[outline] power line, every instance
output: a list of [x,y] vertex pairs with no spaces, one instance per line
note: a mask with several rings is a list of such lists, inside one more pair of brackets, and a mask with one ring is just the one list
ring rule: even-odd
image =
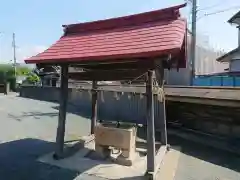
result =
[[[1,40],[0,42],[0,62],[1,60]],[[0,34],[0,38],[2,34],[2,33],[1,31]]]
[[198,19],[197,17],[197,21],[202,18],[208,16],[215,15],[221,13],[226,12],[231,10],[240,8],[240,6],[232,6],[232,7],[225,9],[219,10],[214,12],[208,13],[203,14],[205,15],[199,17]]
[[230,7],[230,8],[217,11],[210,13],[203,14],[206,16],[213,15],[215,15],[216,14],[225,12],[231,10],[240,8],[240,6],[232,6],[234,7]]
[[224,0],[219,0],[221,1],[213,5],[209,6],[199,9],[197,10],[199,11],[208,10],[216,7],[220,5],[221,5]]

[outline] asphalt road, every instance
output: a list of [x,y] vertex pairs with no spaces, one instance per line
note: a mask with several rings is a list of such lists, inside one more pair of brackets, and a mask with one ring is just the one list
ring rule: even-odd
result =
[[[38,157],[39,157],[54,150],[54,144],[56,133],[58,111],[56,110],[57,104],[15,97],[16,96],[6,96],[0,95],[0,119],[1,123],[0,130],[0,179],[3,180],[73,180],[78,176],[79,172],[69,170],[44,164],[37,161]],[[70,113],[67,116],[66,140],[76,140],[81,136],[89,133],[90,125],[89,120]]]

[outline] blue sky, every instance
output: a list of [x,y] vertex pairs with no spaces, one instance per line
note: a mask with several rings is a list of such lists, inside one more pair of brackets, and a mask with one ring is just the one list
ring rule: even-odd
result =
[[[56,41],[62,35],[62,24],[66,24],[89,21],[108,18],[127,15],[166,7],[183,3],[185,0],[117,0],[71,0],[67,1],[61,0],[23,0],[19,1],[15,0],[0,0],[1,4],[0,19],[0,32],[4,32],[0,36],[0,62],[5,62],[12,59],[11,40],[12,31],[16,33],[17,51],[17,59],[20,62],[27,57],[42,51]],[[226,21],[240,9],[240,8],[215,15],[202,18],[197,23],[198,33],[209,37],[210,44],[215,48],[229,50],[235,48],[237,45],[237,32],[236,28],[229,25]],[[203,11],[199,11],[199,17],[207,13],[225,9],[236,5],[240,6],[239,0],[210,0],[199,0],[199,9],[218,4],[216,7]],[[182,11],[185,17],[189,17],[189,8],[187,8]]]

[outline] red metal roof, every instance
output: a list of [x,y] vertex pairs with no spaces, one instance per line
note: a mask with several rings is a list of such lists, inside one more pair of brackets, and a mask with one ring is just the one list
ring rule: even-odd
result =
[[128,58],[153,57],[158,57],[162,55],[169,54],[181,57],[185,56],[186,21],[180,17],[179,9],[185,6],[185,4],[160,10],[134,15],[111,19],[85,23],[66,25],[64,25],[64,35],[54,44],[45,51],[24,61],[27,63],[51,63],[74,62],[105,60],[112,60]]

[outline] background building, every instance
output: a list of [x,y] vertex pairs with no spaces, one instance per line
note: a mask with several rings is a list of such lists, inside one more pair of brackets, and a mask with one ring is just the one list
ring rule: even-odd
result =
[[225,54],[217,59],[218,62],[227,63],[225,62],[229,63],[229,67],[228,70],[229,74],[234,75],[240,76],[240,11],[236,14],[228,21],[229,23],[234,25],[237,26],[238,32],[238,37],[236,37],[236,39],[238,42],[238,47],[235,49]]
[[[198,35],[197,38],[196,55],[195,68],[195,72],[196,76],[201,75],[208,75],[208,74],[224,72],[225,69],[229,67],[228,63],[221,63],[216,61],[216,59],[220,56],[224,54],[224,52],[219,50],[216,50],[211,47],[207,36],[202,35]],[[183,69],[175,70],[173,69],[169,70],[165,70],[165,75],[167,83],[167,84],[172,85],[190,85],[191,83],[191,64],[190,53],[191,35],[189,31],[188,35],[187,52],[188,60],[187,65],[187,69]]]

